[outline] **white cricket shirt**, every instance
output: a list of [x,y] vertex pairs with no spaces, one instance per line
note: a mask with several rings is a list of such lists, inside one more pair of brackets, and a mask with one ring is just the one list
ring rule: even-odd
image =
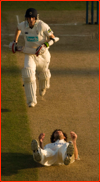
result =
[[64,140],[65,139],[60,140],[58,139],[56,142],[47,144],[48,145],[45,145],[44,149],[50,148],[50,149],[54,151],[61,147],[65,144],[67,148],[68,144],[69,143]]
[[28,22],[26,21],[22,21],[24,22],[19,23],[17,28],[20,30],[21,30],[22,35],[24,36],[25,43],[25,47],[36,48],[40,45],[46,42],[48,39],[53,33],[53,32],[48,25],[41,20],[37,20],[33,28],[31,28],[33,29],[29,28]]
[[59,165],[64,164],[65,152],[66,154],[67,146],[70,144],[63,139],[61,140],[57,140],[56,142],[48,144],[44,147],[44,150],[41,149],[41,155],[42,159],[40,163],[46,166],[55,165]]

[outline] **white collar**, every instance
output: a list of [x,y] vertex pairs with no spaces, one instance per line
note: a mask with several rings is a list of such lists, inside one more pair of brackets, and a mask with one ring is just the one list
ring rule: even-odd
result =
[[56,143],[57,142],[58,143],[60,141],[61,142],[65,140],[63,139],[60,140],[59,139],[54,142]]

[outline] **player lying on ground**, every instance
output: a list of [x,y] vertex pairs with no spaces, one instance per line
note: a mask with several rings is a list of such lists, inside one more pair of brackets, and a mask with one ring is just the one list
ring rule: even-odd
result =
[[33,152],[33,157],[36,162],[38,162],[43,165],[48,166],[55,165],[59,165],[63,164],[67,165],[74,162],[74,161],[79,159],[77,145],[76,146],[77,134],[75,132],[71,131],[70,133],[72,141],[68,142],[67,141],[67,134],[65,133],[60,129],[56,129],[52,134],[50,139],[51,141],[51,143],[47,144],[43,149],[43,141],[45,137],[45,134],[43,133],[42,132],[39,136],[39,145],[37,141],[38,140],[32,140],[31,144],[31,148]]
[[16,31],[14,41],[9,44],[9,48],[11,48],[13,53],[14,53],[19,50],[17,46],[18,38],[19,40],[19,36],[21,33],[24,37],[25,42],[25,46],[22,50],[23,53],[25,53],[24,67],[22,70],[22,76],[24,84],[25,91],[27,100],[27,103],[29,107],[33,107],[37,104],[36,89],[36,71],[39,81],[39,92],[41,96],[44,96],[46,92],[46,89],[50,88],[50,80],[51,74],[49,69],[50,59],[51,55],[50,57],[49,47],[59,40],[59,38],[54,36],[53,32],[47,24],[37,18],[38,15],[36,10],[33,8],[28,8],[25,14],[25,21],[19,23]]

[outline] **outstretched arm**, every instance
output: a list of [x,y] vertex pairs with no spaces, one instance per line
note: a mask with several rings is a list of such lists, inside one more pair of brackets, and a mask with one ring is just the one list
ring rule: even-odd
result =
[[70,133],[73,144],[74,148],[74,152],[75,160],[78,159],[78,150],[76,142],[77,138],[77,134],[75,132],[71,131]]
[[39,136],[39,143],[41,148],[43,149],[43,141],[45,137],[45,133],[41,133]]

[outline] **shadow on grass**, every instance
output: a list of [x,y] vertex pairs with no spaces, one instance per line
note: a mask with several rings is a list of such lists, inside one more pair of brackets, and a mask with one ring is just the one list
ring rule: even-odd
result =
[[1,156],[1,176],[10,176],[14,174],[17,174],[19,170],[24,169],[33,168],[44,167],[41,164],[37,163],[33,160],[33,156],[29,154],[15,153],[2,153]]
[[9,66],[8,67],[2,66],[1,69],[1,74],[3,74],[8,75],[9,73],[9,75],[12,74],[15,76],[19,75],[17,74],[21,75],[21,69],[19,69],[16,65],[12,66],[7,65]]
[[63,69],[55,69],[51,68],[50,70],[51,70],[52,75],[63,75],[61,76],[65,75],[69,76],[67,75],[76,76],[80,76],[78,77],[83,76],[99,76],[99,69],[97,68],[90,69],[92,68],[89,69],[81,68],[76,69],[78,68],[73,69],[75,68],[71,69],[65,69],[67,68]]
[[11,110],[7,109],[1,109],[1,112],[11,112]]
[[[63,69],[64,68],[58,69],[60,68],[50,68],[52,74],[57,76],[61,75],[64,76],[62,75],[70,76],[68,75],[75,76],[98,76],[99,74],[99,69],[97,68],[93,68],[89,67],[91,68],[75,68],[71,69],[67,68]],[[1,73],[4,74],[9,75],[10,73],[14,75],[14,76],[18,76],[18,73],[21,77],[21,69],[14,67],[16,68],[11,67],[8,69],[2,66]]]

